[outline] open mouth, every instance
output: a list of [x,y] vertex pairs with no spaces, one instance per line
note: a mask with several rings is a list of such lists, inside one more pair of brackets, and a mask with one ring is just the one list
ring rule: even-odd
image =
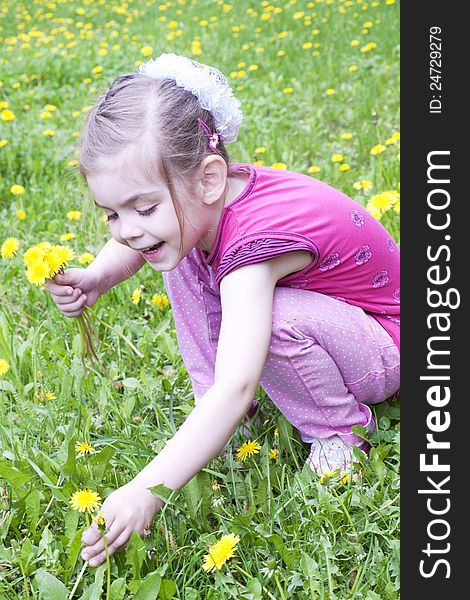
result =
[[162,246],[163,246],[164,242],[159,243],[141,251],[142,255],[144,255],[144,257],[153,257],[158,253]]

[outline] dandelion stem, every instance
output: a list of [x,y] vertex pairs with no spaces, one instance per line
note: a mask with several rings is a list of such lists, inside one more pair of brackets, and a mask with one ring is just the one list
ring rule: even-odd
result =
[[[246,577],[251,580],[253,576],[248,573],[238,565],[234,563],[235,568]],[[262,585],[262,589],[271,600],[278,600],[263,586]],[[285,596],[282,596],[284,600],[285,600]],[[282,590],[281,589],[281,594],[283,594]]]
[[95,318],[103,325],[111,330],[122,339],[123,339],[126,344],[132,349],[139,358],[144,358],[144,356],[128,338],[121,333],[116,330],[115,328],[99,318],[96,314]]
[[281,586],[278,578],[276,574],[274,574],[274,578],[277,586],[279,590],[280,594],[282,600],[286,600],[284,593],[284,592]]
[[86,561],[85,561],[80,572],[73,588],[68,598],[68,600],[72,599],[79,584],[82,578],[86,568],[88,566],[88,562]]
[[102,531],[100,531],[103,540],[106,558],[107,566],[107,579],[106,596],[106,600],[109,600],[110,596],[109,597],[110,591],[110,583],[111,573],[110,564],[110,560],[107,541],[105,533]]

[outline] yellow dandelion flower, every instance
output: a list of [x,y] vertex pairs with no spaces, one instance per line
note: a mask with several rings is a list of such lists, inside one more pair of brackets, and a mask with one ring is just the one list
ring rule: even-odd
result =
[[75,450],[77,455],[77,457],[79,457],[92,454],[95,450],[94,449],[89,443],[85,442],[77,442],[75,446]]
[[60,237],[60,241],[69,241],[75,238],[76,236],[76,234],[72,232],[67,232],[69,233],[62,234]]
[[73,167],[78,165],[79,163],[80,162],[76,159],[72,159],[68,161],[68,165]]
[[344,155],[342,154],[333,154],[331,157],[331,161],[334,162],[342,162],[344,158]]
[[78,220],[80,219],[82,215],[81,211],[76,210],[72,210],[67,213],[67,218],[71,220]]
[[3,109],[0,113],[0,118],[5,121],[11,121],[17,118],[15,114],[12,110],[8,109]]
[[353,72],[357,70],[358,69],[357,65],[351,65],[348,67],[348,71],[351,72]]
[[260,147],[256,148],[254,152],[256,153],[254,154],[261,154],[265,152],[266,152],[266,148],[264,147]]
[[272,168],[280,170],[287,170],[287,166],[285,163],[281,162],[277,162],[273,164],[272,163],[271,168]]
[[141,288],[136,288],[132,293],[132,302],[137,305],[139,302],[141,298],[142,291]]
[[17,211],[17,215],[18,219],[23,220],[25,219],[26,215],[24,210],[20,209],[18,210]]
[[16,195],[20,195],[24,193],[25,192],[25,188],[21,185],[15,184],[11,186],[10,190],[11,194]]
[[10,368],[10,366],[8,362],[5,360],[6,359],[0,358],[0,376],[2,376],[6,374]]
[[49,275],[50,270],[49,266],[46,262],[42,260],[40,261],[38,260],[28,268],[26,274],[28,281],[35,285],[42,286],[45,282]]
[[73,250],[65,246],[59,245],[54,245],[46,254],[44,260],[49,264],[50,268],[50,277],[54,276],[65,267],[68,262],[73,259],[75,255]]
[[351,166],[345,163],[344,163],[340,165],[339,166],[339,171],[343,172],[349,170]]
[[361,43],[357,40],[352,40],[350,44],[353,47],[357,46]]
[[294,93],[293,92],[293,88],[291,87],[286,87],[282,89],[283,93],[288,94]]
[[273,460],[277,459],[278,455],[278,453],[277,449],[271,449],[269,453],[268,454],[268,458]]
[[377,46],[377,44],[373,42],[369,42],[360,49],[361,52],[364,53],[368,52],[376,48]]
[[152,55],[153,51],[153,48],[150,46],[143,46],[141,49],[141,53],[144,57],[148,57]]
[[3,243],[1,247],[1,254],[2,258],[10,259],[14,257],[17,253],[20,245],[20,243],[18,239],[14,237],[8,237]]
[[325,470],[320,477],[319,482],[320,483],[322,484],[326,482],[336,475],[338,471],[338,469],[333,469],[329,470]]
[[54,112],[58,108],[54,105],[50,104],[46,104],[43,108],[44,111]]
[[55,132],[53,130],[49,129],[46,129],[42,131],[42,135],[49,137],[51,137],[55,135]]
[[377,144],[371,148],[370,153],[372,155],[376,155],[380,154],[386,150],[386,146],[382,144]]
[[398,132],[394,132],[396,133],[393,133],[391,137],[396,140],[400,140],[400,133]]
[[23,261],[26,266],[29,267],[33,265],[36,262],[43,259],[45,254],[45,250],[40,244],[36,244],[38,245],[33,246],[26,251],[23,256]]
[[8,144],[8,140],[4,139],[0,139],[0,148],[4,147]]
[[79,263],[84,265],[89,264],[95,260],[95,256],[91,253],[90,252],[86,252],[79,255],[78,260]]
[[216,569],[220,570],[227,561],[234,556],[236,547],[240,540],[239,536],[234,534],[229,534],[224,536],[209,549],[209,554],[206,554],[204,558],[203,570],[207,572],[213,571]]
[[48,401],[54,400],[56,399],[56,395],[52,392],[46,392],[42,390],[37,393],[37,398],[39,401],[44,403]]
[[388,190],[379,194],[372,196],[369,201],[367,205],[367,209],[369,210],[369,208],[380,210],[382,214],[391,208],[399,199],[399,194],[392,190]]
[[86,512],[90,513],[100,506],[101,502],[101,499],[98,493],[92,490],[86,488],[76,492],[72,495],[70,499],[70,503],[73,509],[82,512]]
[[107,526],[106,521],[103,514],[100,512],[92,518],[93,522],[97,525],[99,530],[104,532],[107,530]]
[[312,166],[307,169],[307,170],[309,173],[313,173],[314,174],[320,172],[320,167],[316,166]]
[[353,185],[354,189],[359,190],[367,190],[372,188],[372,182],[368,180],[358,180],[360,181],[356,181]]
[[335,90],[332,88],[330,88],[326,90],[326,94],[328,95],[332,95],[335,94]]
[[50,118],[52,115],[52,113],[48,111],[44,111],[40,113],[40,118],[45,119]]
[[353,134],[349,132],[348,132],[341,134],[341,139],[345,140],[349,140],[353,138]]
[[152,305],[159,309],[163,309],[169,306],[169,301],[168,297],[164,294],[154,294],[151,299],[151,301],[150,301]]
[[255,454],[259,453],[261,446],[257,441],[248,441],[242,444],[242,445],[237,451],[236,455],[237,459],[243,462],[248,458]]

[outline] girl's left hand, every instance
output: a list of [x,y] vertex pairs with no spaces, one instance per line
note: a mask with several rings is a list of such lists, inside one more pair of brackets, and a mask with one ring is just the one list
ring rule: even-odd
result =
[[[107,527],[106,537],[109,556],[120,550],[127,545],[133,531],[137,531],[144,538],[157,511],[163,506],[163,502],[158,499],[147,489],[131,481],[110,494],[101,507],[100,514],[104,517]],[[107,560],[101,533],[94,524],[86,530],[81,538],[85,547],[80,556],[93,567],[97,566]]]

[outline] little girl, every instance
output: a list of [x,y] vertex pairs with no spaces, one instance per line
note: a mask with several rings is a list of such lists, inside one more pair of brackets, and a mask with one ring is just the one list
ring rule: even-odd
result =
[[[110,555],[125,545],[134,529],[144,536],[161,504],[147,489],[159,483],[178,490],[222,450],[250,408],[258,383],[311,447],[307,463],[318,474],[330,469],[351,470],[353,445],[365,451],[364,442],[351,431],[354,424],[374,429],[370,405],[390,398],[399,388],[399,249],[382,225],[353,200],[318,180],[301,174],[245,164],[230,164],[225,146],[236,139],[243,114],[224,76],[218,70],[170,53],[142,65],[140,73],[119,76],[88,114],[81,140],[79,165],[97,205],[107,216],[111,238],[88,269],[69,269],[46,286],[62,312],[74,318],[116,284],[132,276],[146,263],[162,273],[172,306],[181,353],[193,385],[196,406],[166,447],[130,482],[112,493],[103,504]],[[82,557],[95,567],[106,559],[101,534],[91,527],[84,533]]]

